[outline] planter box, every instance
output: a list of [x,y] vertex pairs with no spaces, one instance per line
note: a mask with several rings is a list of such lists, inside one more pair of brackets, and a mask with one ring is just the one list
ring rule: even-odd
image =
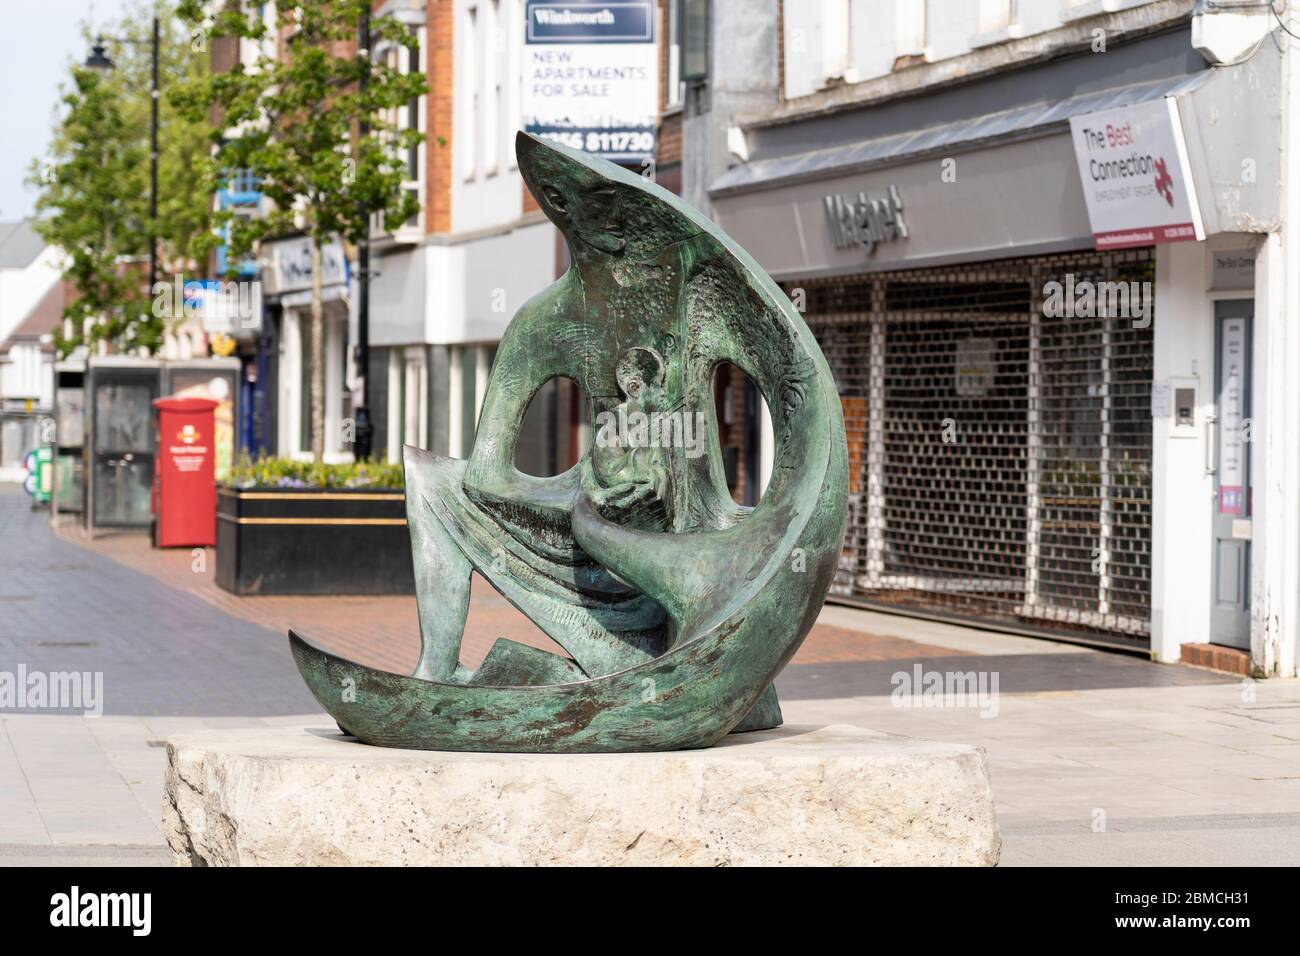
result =
[[410,542],[406,525],[404,492],[399,489],[260,489],[238,490],[223,488],[218,491],[216,581],[220,587],[237,594],[351,594],[355,595],[414,594],[414,579]]

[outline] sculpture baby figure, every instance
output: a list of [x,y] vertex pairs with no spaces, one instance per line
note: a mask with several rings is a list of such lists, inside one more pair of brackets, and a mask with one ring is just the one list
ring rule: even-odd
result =
[[620,524],[661,531],[670,523],[672,500],[672,434],[663,431],[667,401],[663,390],[665,366],[662,357],[654,349],[638,346],[622,351],[616,367],[616,380],[625,400],[610,410],[600,412],[596,417],[597,432],[591,455],[592,482],[586,490],[602,515]]

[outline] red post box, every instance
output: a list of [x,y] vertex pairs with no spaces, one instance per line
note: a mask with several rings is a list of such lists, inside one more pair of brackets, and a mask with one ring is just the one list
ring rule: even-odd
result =
[[154,485],[155,545],[159,547],[195,547],[216,545],[216,503],[214,434],[216,401],[210,399],[167,397],[155,400],[158,441],[158,454]]

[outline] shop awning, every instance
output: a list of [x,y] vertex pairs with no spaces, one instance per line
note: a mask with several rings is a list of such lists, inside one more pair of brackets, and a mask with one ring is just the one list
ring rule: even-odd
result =
[[[715,219],[772,274],[784,280],[1048,253],[1092,247],[1095,233],[1086,207],[1070,122],[1072,117],[1169,100],[1176,104],[1204,234],[1263,233],[1277,227],[1281,120],[1281,53],[1267,42],[1248,60],[1234,67],[1189,69],[1186,56],[1172,56],[1177,72],[1052,98],[1050,90],[1082,90],[1087,83],[1080,70],[1041,84],[1043,100],[966,117],[962,109],[981,100],[979,84],[871,106],[854,106],[831,114],[789,115],[776,122],[757,118],[749,129],[754,158],[720,174],[709,189]],[[890,220],[867,245],[844,236],[842,203],[859,203]],[[954,156],[956,175],[941,180],[936,162]],[[944,116],[944,120],[908,128],[909,114]],[[1182,34],[1171,34],[1163,44],[1185,54]],[[1024,91],[1003,77],[998,95]],[[1119,75],[1137,69],[1135,52]],[[900,214],[905,229],[890,224]]]
[[709,190],[712,195],[778,185],[804,178],[838,175],[909,161],[933,153],[973,149],[989,143],[1065,130],[1071,116],[1131,105],[1170,96],[1183,96],[1213,80],[1216,71],[1204,70],[1193,74],[1116,87],[1063,100],[1030,105],[950,123],[824,149],[743,164],[730,169],[713,182]]

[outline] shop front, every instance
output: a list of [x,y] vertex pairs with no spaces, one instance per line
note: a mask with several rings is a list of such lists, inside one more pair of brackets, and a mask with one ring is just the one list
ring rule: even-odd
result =
[[841,389],[852,468],[850,525],[835,592],[842,599],[1036,630],[1068,631],[1091,640],[1146,641],[1150,631],[1152,338],[1148,328],[1124,316],[1075,309],[1057,316],[1048,300],[1055,283],[1133,283],[1151,290],[1155,263],[1150,248],[1116,253],[1074,252],[806,281],[788,291],[806,298],[806,319],[822,346]]
[[[840,386],[849,444],[851,515],[833,600],[1125,648],[1176,661],[1184,643],[1252,643],[1250,594],[1261,572],[1251,564],[1251,476],[1263,466],[1247,433],[1260,412],[1248,359],[1260,346],[1250,335],[1249,298],[1257,283],[1254,252],[1276,208],[1273,167],[1257,171],[1270,182],[1256,191],[1225,185],[1228,164],[1276,153],[1276,99],[1247,109],[1243,90],[1276,88],[1277,57],[1264,52],[1244,66],[1213,71],[1178,53],[1187,30],[1147,38],[1096,58],[1077,57],[1028,69],[1015,85],[982,81],[868,109],[805,117],[785,110],[743,125],[749,159],[716,179],[709,192],[719,221],[782,285],[820,342]],[[1080,169],[1079,118],[1116,112],[1167,120],[1142,134],[1171,136],[1170,155],[1109,160],[1101,175],[1133,168],[1135,177],[1106,186],[1110,197],[1169,197],[1169,229],[1101,229]],[[1215,257],[1236,261],[1238,292],[1216,286]],[[965,107],[976,101],[1003,108],[969,117]],[[1116,88],[1102,66],[1132,81]]]
[[[268,268],[264,270],[262,294],[267,303],[268,316],[279,321],[267,341],[278,344],[274,377],[277,393],[274,445],[278,455],[303,458],[311,456],[311,384],[313,351],[312,296],[313,276],[311,238],[299,236],[267,244]],[[351,460],[352,387],[356,377],[350,349],[352,317],[351,274],[344,245],[336,239],[324,245],[321,251],[322,339],[320,351],[323,360],[324,404],[324,460],[337,462]]]

